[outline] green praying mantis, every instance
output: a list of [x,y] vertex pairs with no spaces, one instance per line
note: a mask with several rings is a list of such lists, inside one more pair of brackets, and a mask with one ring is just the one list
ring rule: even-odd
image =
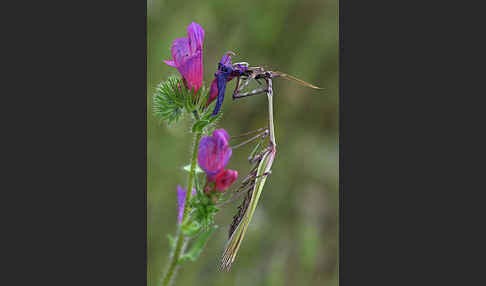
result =
[[[229,237],[224,250],[221,261],[220,269],[229,271],[235,259],[258,203],[265,183],[269,174],[271,174],[271,170],[276,154],[276,143],[274,127],[273,104],[273,92],[272,79],[278,77],[282,77],[296,82],[301,85],[315,89],[320,89],[320,88],[289,75],[279,72],[265,71],[260,67],[249,67],[247,62],[233,64],[233,68],[236,69],[243,67],[244,71],[237,77],[237,81],[235,89],[233,93],[233,100],[239,99],[248,96],[266,93],[268,101],[268,127],[262,129],[265,130],[243,144],[255,139],[261,139],[255,148],[248,159],[254,166],[251,170],[249,175],[242,181],[242,186],[236,191],[242,194],[246,194],[241,205],[240,204],[238,212],[234,217],[229,232]],[[260,80],[262,79],[266,82],[266,87],[243,93],[239,93],[253,80]],[[257,151],[263,141],[267,136],[269,140],[268,146],[258,153]],[[240,79],[245,81],[240,86]],[[257,132],[263,130],[259,129]]]

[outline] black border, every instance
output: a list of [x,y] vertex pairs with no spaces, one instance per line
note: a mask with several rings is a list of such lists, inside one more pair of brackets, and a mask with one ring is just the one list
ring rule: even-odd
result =
[[[442,178],[431,183],[426,181],[436,168],[428,155],[444,143],[439,141],[433,146],[427,145],[438,124],[430,124],[442,107],[449,83],[434,80],[443,75],[438,69],[446,70],[443,63],[436,63],[431,60],[449,44],[449,38],[435,48],[430,48],[431,40],[441,32],[441,28],[431,29],[429,25],[438,23],[435,17],[439,14],[450,15],[442,11],[432,17],[425,12],[426,4],[368,1],[362,2],[339,1],[340,63],[340,155],[339,272],[339,285],[402,285],[421,284],[425,275],[436,264],[432,260],[443,256],[430,257],[429,247],[441,240],[443,235],[434,242],[426,242],[434,223],[430,223],[429,217],[441,203],[438,194],[428,204],[424,203],[431,190],[437,190],[439,184],[447,184],[447,179]],[[432,285],[447,277],[449,273],[434,275]],[[442,98],[431,98],[438,95]]]
[[[23,7],[24,14],[15,21],[27,26],[30,33],[18,32],[27,42],[18,44],[25,49],[19,56],[12,56],[23,69],[22,82],[17,86],[22,92],[20,103],[8,105],[16,114],[11,121],[22,122],[23,126],[16,127],[20,134],[14,137],[20,150],[10,149],[21,164],[21,176],[15,180],[11,193],[21,196],[21,206],[11,214],[20,213],[23,221],[15,223],[17,230],[12,232],[20,243],[14,247],[16,260],[25,264],[14,278],[22,284],[29,280],[36,284],[89,285],[147,285],[146,260],[146,120],[147,116],[146,63],[146,1],[84,1],[80,3],[50,5],[43,3],[37,8]],[[20,59],[29,59],[27,64]]]

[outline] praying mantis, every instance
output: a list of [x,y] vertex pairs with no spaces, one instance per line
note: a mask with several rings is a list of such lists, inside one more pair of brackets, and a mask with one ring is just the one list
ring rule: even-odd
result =
[[[261,195],[264,185],[269,174],[271,174],[271,170],[276,154],[276,143],[274,127],[273,104],[273,86],[272,79],[280,77],[292,80],[304,86],[316,89],[320,88],[290,75],[284,73],[273,71],[266,71],[260,67],[249,67],[248,63],[242,62],[229,65],[222,60],[218,66],[218,72],[214,75],[218,81],[218,100],[213,115],[218,112],[223,100],[226,84],[228,77],[236,77],[237,81],[235,89],[232,95],[233,100],[235,100],[255,95],[266,93],[268,101],[268,127],[256,131],[264,131],[243,143],[247,143],[252,140],[260,139],[260,141],[248,159],[254,166],[251,170],[249,175],[242,181],[242,185],[237,191],[246,195],[242,203],[239,207],[238,213],[234,217],[229,232],[229,237],[224,250],[221,261],[220,269],[229,271],[240,247]],[[252,80],[265,80],[266,87],[242,93],[242,92]],[[256,153],[261,143],[267,136],[269,140],[268,146],[258,153]],[[241,79],[244,82],[240,85]]]

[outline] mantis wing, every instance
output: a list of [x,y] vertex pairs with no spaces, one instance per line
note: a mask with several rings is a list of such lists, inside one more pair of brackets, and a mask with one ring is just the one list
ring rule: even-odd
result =
[[276,152],[272,151],[265,154],[260,162],[257,170],[255,186],[249,192],[250,201],[248,205],[245,205],[247,198],[243,203],[238,219],[241,218],[235,230],[230,235],[230,237],[226,245],[223,255],[220,268],[229,271],[230,268],[235,258],[253,215],[260,197],[261,193],[267,177],[265,174],[272,166],[275,153]]
[[277,72],[271,72],[274,77],[282,77],[287,79],[292,80],[303,86],[308,87],[315,89],[323,89],[306,82],[295,77],[287,74],[276,71]]

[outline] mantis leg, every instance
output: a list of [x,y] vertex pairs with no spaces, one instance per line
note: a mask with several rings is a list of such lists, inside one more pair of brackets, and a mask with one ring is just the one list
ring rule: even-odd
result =
[[235,89],[233,93],[233,99],[239,98],[238,97],[238,93],[242,91],[250,82],[250,81],[254,79],[262,73],[263,73],[263,68],[259,67],[253,67],[255,68],[250,68],[255,71],[246,79],[244,83],[240,86],[240,77],[238,77],[237,82]]
[[260,89],[256,89],[252,91],[244,93],[238,94],[233,94],[233,99],[237,99],[250,96],[260,94],[269,92],[267,88],[262,88]]
[[256,74],[253,74],[249,76],[246,80],[241,87],[239,86],[235,93],[235,94],[243,90],[249,83],[249,82],[255,78]]
[[237,87],[233,93],[233,100],[241,98],[259,94],[264,93],[268,93],[269,90],[267,86],[267,88],[262,88],[243,93],[239,93],[249,84],[250,81],[254,79],[261,78],[262,75],[269,76],[271,75],[263,71],[263,68],[259,67],[257,67],[253,69],[257,70],[251,74],[241,86],[239,84],[239,77],[238,80]]
[[240,86],[240,77],[237,77],[237,81],[235,89],[233,93],[233,100],[237,98],[238,93],[242,91],[249,83],[253,78],[251,76],[247,78],[244,83]]
[[230,140],[231,139],[233,139],[249,135],[255,133],[265,130],[268,130],[268,127],[264,127],[251,131],[247,132],[240,135],[235,136],[231,136]]
[[233,149],[235,149],[247,144],[255,140],[260,138],[260,136],[263,140],[269,133],[268,129],[266,129],[266,130],[249,139],[246,140],[241,143],[231,147]]
[[259,163],[262,158],[268,153],[272,151],[272,146],[271,148],[270,146],[266,148],[261,152],[260,153],[253,156],[248,157],[248,159],[251,164],[255,163]]
[[[239,87],[240,81],[240,76],[238,76],[237,79],[236,85],[234,91],[233,90],[233,95],[238,93],[240,89]],[[234,100],[234,95],[233,98]]]

